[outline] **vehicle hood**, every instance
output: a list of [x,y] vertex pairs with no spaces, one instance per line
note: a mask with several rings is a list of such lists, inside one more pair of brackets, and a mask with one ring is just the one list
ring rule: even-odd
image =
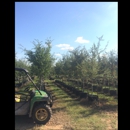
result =
[[42,95],[40,95],[40,94],[36,89],[35,93],[35,97],[48,97],[47,93],[41,90],[40,91]]

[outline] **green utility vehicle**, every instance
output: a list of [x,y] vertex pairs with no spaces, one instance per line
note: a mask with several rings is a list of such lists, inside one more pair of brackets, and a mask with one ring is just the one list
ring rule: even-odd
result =
[[[29,117],[33,118],[34,122],[36,122],[38,124],[45,124],[50,120],[52,113],[52,109],[51,111],[52,104],[53,104],[51,95],[46,91],[43,91],[39,89],[33,81],[31,77],[29,75],[27,70],[22,68],[15,68],[15,72],[17,73],[21,72],[25,74],[27,77],[29,84],[31,83],[33,85],[27,86],[26,85],[19,88],[17,87],[19,86],[15,86],[15,111],[15,115],[29,115]],[[19,89],[16,90],[16,88],[17,88]],[[16,78],[15,80],[17,80]],[[33,86],[35,87],[32,87]],[[20,89],[21,88],[23,89]]]

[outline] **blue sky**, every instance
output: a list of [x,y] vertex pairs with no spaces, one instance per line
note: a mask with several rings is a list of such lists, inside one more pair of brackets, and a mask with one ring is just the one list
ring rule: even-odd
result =
[[79,46],[84,46],[88,49],[92,47],[93,43],[97,43],[98,41],[97,37],[103,36],[104,41],[101,42],[101,48],[104,48],[109,40],[109,43],[106,51],[109,51],[113,49],[117,51],[118,49],[118,3],[116,2],[15,2],[15,50],[18,59],[25,57],[24,52],[20,48],[20,44],[29,50],[33,48],[32,42],[36,39],[40,40],[44,44],[47,38],[51,37],[52,41],[52,46],[51,53],[60,58],[62,54],[66,54],[67,50],[72,50]]

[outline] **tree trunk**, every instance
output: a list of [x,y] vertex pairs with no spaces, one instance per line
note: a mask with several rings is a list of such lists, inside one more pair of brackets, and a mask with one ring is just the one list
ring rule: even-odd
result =
[[84,77],[83,80],[83,87],[82,91],[84,92]]
[[42,85],[42,76],[39,77],[40,81],[40,82],[39,86],[40,84],[39,88],[41,91],[42,87],[41,89]]

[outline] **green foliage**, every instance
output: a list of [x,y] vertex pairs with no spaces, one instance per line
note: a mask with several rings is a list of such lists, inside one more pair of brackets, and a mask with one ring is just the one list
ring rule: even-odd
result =
[[30,70],[30,65],[28,61],[24,59],[19,59],[18,61],[15,57],[15,67],[27,69],[29,72]]
[[58,75],[67,76],[70,78],[83,79],[87,79],[87,80],[91,79],[93,80],[99,77],[104,77],[104,75],[106,79],[110,77],[112,78],[115,77],[117,78],[118,66],[117,67],[118,58],[117,54],[113,51],[111,51],[108,53],[104,52],[107,47],[107,45],[106,44],[105,48],[101,49],[100,46],[101,41],[103,41],[103,37],[102,35],[99,39],[98,37],[98,43],[96,44],[94,43],[90,49],[91,50],[87,50],[84,46],[83,48],[79,47],[78,47],[72,51],[71,51],[67,54],[63,56],[62,60],[56,63],[55,69],[55,73]]
[[46,78],[50,73],[53,63],[54,59],[50,52],[51,50],[51,42],[53,42],[49,39],[47,39],[45,43],[46,46],[44,46],[41,44],[43,43],[38,40],[33,41],[34,48],[30,50],[28,50],[24,49],[27,60],[31,63],[31,72],[39,77],[39,80],[42,81],[43,77]]

